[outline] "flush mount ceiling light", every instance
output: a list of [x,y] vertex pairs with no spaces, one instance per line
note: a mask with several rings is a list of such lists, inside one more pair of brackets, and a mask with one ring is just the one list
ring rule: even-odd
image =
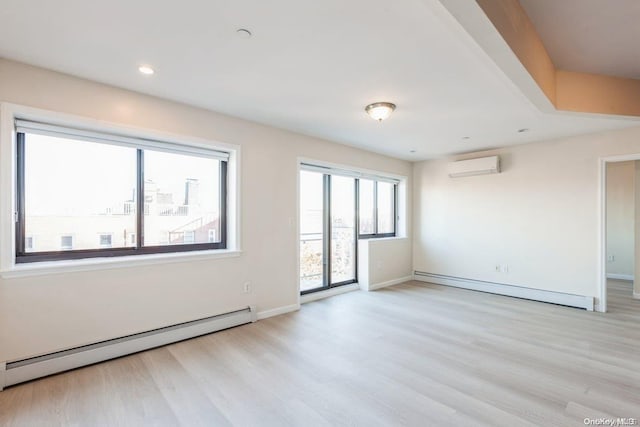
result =
[[142,65],[138,67],[138,71],[143,74],[146,75],[153,75],[155,71],[154,70],[153,68],[147,65]]
[[395,109],[396,105],[392,103],[388,102],[377,102],[369,105],[365,107],[365,111],[371,118],[380,122],[383,120],[388,118]]

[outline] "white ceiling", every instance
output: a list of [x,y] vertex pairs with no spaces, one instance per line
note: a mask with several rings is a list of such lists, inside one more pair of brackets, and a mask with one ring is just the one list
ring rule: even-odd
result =
[[556,67],[566,70],[640,79],[640,56],[637,51],[640,40],[640,1],[636,0],[519,0],[536,28]]
[[[521,93],[437,0],[405,0],[394,2],[379,0],[233,0],[183,0],[179,1],[125,0],[94,2],[83,0],[2,0],[0,11],[0,56],[133,90],[403,158],[416,160],[475,150],[636,125],[640,122],[609,118],[595,118],[566,114],[543,114]],[[365,105],[377,101],[391,101],[399,106],[391,118],[382,123],[373,122],[363,111]],[[156,75],[147,78],[136,72],[139,63],[149,63],[156,68]],[[249,28],[254,36],[247,40],[235,35],[238,28]],[[516,133],[519,128],[530,128],[530,133]]]

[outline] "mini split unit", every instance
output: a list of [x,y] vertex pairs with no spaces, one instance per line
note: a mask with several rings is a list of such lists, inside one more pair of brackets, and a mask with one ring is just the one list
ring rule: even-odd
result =
[[448,173],[451,178],[500,173],[500,160],[499,156],[491,156],[489,157],[477,158],[452,162],[448,164]]

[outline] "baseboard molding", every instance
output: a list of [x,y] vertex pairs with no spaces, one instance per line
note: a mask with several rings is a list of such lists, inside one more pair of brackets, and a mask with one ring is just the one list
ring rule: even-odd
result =
[[635,280],[633,275],[619,274],[611,273],[607,273],[606,277],[607,279],[622,280],[627,281],[631,281]]
[[41,355],[20,360],[0,362],[0,391],[8,386],[58,373],[165,345],[256,321],[252,311],[252,307],[240,310],[143,332]]
[[285,306],[263,311],[257,313],[257,320],[261,320],[280,315],[296,311],[300,309],[300,306],[297,304],[293,304],[291,305]]
[[514,297],[557,304],[585,309],[589,311],[594,311],[594,297],[570,294],[497,283],[435,274],[416,271],[414,275],[415,280],[425,282],[448,286],[461,288]]
[[322,299],[349,292],[359,290],[360,288],[358,283],[352,283],[354,284],[345,285],[325,290],[303,295],[300,298],[301,304],[302,304]]
[[406,282],[410,281],[414,279],[414,275],[409,275],[411,276],[407,276],[400,278],[387,281],[369,285],[369,287],[368,291],[371,291],[387,287]]

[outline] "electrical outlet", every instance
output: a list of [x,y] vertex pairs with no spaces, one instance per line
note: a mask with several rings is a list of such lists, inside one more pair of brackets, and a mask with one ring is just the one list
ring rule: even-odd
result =
[[495,272],[500,273],[502,272],[502,266],[498,264],[496,265],[495,266]]
[[502,272],[505,273],[509,273],[509,266],[508,264],[504,264],[502,267]]
[[249,282],[245,282],[243,288],[244,293],[250,293],[251,291],[251,283]]
[[614,262],[615,260],[615,255],[610,255],[608,256],[607,257],[607,261],[610,262]]

